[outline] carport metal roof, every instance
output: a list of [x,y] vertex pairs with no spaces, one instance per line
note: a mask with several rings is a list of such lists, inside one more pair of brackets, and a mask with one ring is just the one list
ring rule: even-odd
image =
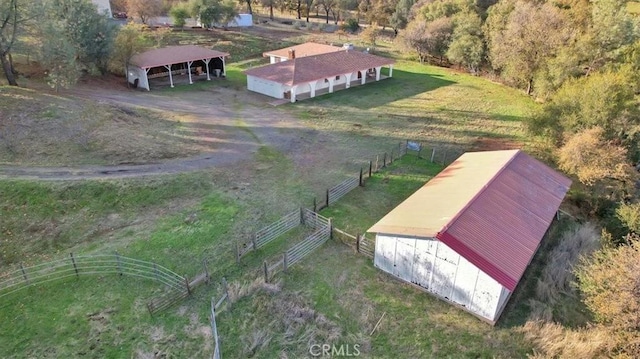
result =
[[181,46],[170,46],[151,50],[135,55],[131,60],[132,64],[143,69],[158,67],[180,63],[185,63],[200,60],[216,58],[223,58],[230,55],[227,53],[213,50],[194,45],[183,45]]

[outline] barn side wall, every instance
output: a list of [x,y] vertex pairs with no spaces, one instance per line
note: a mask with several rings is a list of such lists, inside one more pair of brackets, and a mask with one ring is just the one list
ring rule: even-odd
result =
[[492,322],[496,321],[509,296],[509,291],[445,244],[434,238],[401,237],[382,234],[377,234],[374,261],[375,266],[403,280],[419,286],[441,298],[464,308],[470,312]]
[[256,92],[272,97],[280,99],[284,97],[283,93],[284,93],[282,85],[278,83],[253,76],[247,76],[247,86],[248,90]]

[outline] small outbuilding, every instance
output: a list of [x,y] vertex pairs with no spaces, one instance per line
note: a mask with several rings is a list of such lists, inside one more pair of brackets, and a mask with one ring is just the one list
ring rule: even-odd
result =
[[112,14],[110,2],[109,0],[91,0],[93,4],[97,7],[97,9],[100,14],[105,14],[107,17],[112,18]]
[[155,78],[164,77],[168,77],[170,86],[174,87],[173,75],[187,75],[189,83],[193,83],[194,76],[206,76],[207,80],[210,80],[212,76],[225,77],[225,58],[230,54],[193,45],[185,45],[183,46],[172,46],[154,49],[133,56],[127,69],[126,68],[128,82],[135,86],[150,90],[149,80]]
[[[353,50],[343,50],[338,47],[339,51],[299,57],[294,49],[288,49],[288,60],[274,63],[244,71],[247,76],[247,89],[278,99],[288,99],[293,103],[302,96],[312,98],[320,94],[333,92],[337,90],[349,88],[353,85],[363,85],[369,82],[378,81],[392,76],[394,60],[387,58]],[[382,67],[388,67],[387,76],[382,74]]]
[[486,321],[495,324],[535,254],[571,183],[569,179],[520,150],[465,153],[459,158],[369,229],[376,237],[374,264],[380,269],[404,281],[414,284],[440,298],[464,309]]

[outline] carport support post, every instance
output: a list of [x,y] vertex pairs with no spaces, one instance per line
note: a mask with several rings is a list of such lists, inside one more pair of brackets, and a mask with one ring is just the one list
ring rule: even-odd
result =
[[189,81],[190,84],[193,84],[191,72],[191,66],[193,62],[194,61],[188,61],[187,63],[188,67],[188,71]]
[[226,76],[226,70],[225,57],[223,56],[221,57],[222,63],[222,74],[225,78]]
[[172,76],[171,65],[164,65],[164,67],[168,69],[169,72],[170,84],[173,89],[174,85],[173,83]]
[[209,68],[209,63],[211,59],[205,59],[203,60],[206,66],[207,78],[208,82],[209,81],[211,80]]
[[393,65],[389,65],[389,77],[392,77],[393,69]]

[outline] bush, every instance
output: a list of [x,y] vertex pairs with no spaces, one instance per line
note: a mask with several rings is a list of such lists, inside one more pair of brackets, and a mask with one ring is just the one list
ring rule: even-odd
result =
[[294,23],[293,21],[293,26],[295,29],[299,29],[303,27],[304,27],[304,23],[301,21],[295,21]]
[[174,26],[182,28],[186,23],[186,19],[189,18],[189,12],[187,8],[185,6],[181,5],[177,5],[173,7],[172,7],[170,11],[170,16],[172,17]]
[[349,18],[351,19],[347,19],[341,27],[342,30],[352,33],[356,33],[359,30],[360,26],[357,20],[353,18]]

